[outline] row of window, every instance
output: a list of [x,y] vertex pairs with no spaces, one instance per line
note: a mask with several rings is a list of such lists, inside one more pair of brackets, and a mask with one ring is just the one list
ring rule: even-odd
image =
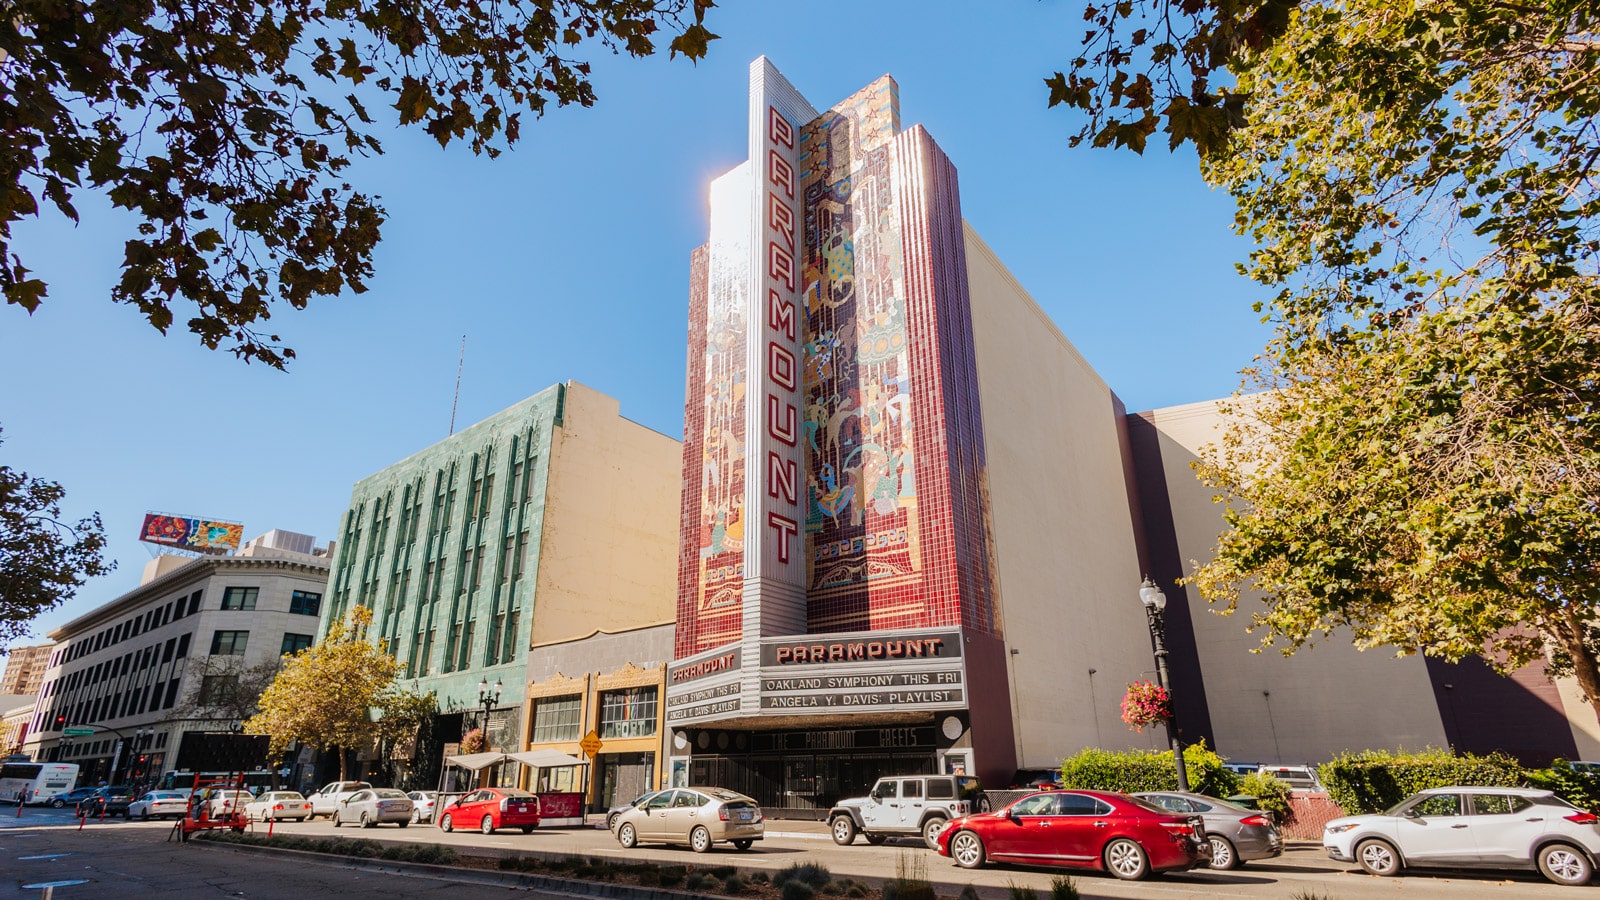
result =
[[[249,630],[217,630],[213,634],[210,651],[210,655],[244,655],[247,648],[250,634]],[[310,647],[315,637],[309,634],[284,633],[279,654],[293,654]]]
[[[658,688],[652,685],[602,692],[600,699],[600,716],[597,730],[601,739],[647,737],[656,735]],[[576,695],[540,699],[535,701],[530,741],[536,743],[580,740],[582,725],[580,720],[581,698]]]
[[[168,603],[151,609],[141,616],[135,616],[114,627],[108,627],[95,635],[75,642],[60,652],[59,657],[51,662],[52,666],[67,662],[116,644],[168,623],[200,612],[203,591],[196,591],[191,594],[179,597]],[[226,587],[223,594],[221,610],[256,610],[259,587]],[[322,594],[296,590],[291,595],[289,613],[311,616],[319,616]]]
[[[227,587],[224,591],[221,609],[247,611],[256,609],[259,592],[258,587]],[[289,613],[294,614],[316,616],[320,613],[321,593],[294,590],[291,594]]]

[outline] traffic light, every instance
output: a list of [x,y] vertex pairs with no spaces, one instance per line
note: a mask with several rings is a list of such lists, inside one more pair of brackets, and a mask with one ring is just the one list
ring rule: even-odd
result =
[[64,727],[65,719],[65,715],[58,715],[56,718],[56,730],[62,730]]

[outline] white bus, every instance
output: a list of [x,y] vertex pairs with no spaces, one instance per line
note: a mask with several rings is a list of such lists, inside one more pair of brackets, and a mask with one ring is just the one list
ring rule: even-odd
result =
[[73,790],[80,769],[77,764],[55,763],[8,762],[0,766],[0,801],[15,802],[20,794],[28,804],[45,804],[59,794],[63,794]]

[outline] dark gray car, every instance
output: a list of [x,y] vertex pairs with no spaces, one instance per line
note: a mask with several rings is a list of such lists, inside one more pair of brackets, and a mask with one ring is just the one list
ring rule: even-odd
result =
[[1169,792],[1146,792],[1133,795],[1165,809],[1180,813],[1198,814],[1203,817],[1205,831],[1210,840],[1212,851],[1211,868],[1224,870],[1237,868],[1246,861],[1273,858],[1282,854],[1283,841],[1269,814],[1261,811],[1248,809],[1223,800],[1193,793]]

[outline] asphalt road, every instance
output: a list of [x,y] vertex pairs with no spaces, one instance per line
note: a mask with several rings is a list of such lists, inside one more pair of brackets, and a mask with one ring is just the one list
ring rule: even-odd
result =
[[[90,821],[80,831],[70,811],[26,810],[21,818],[11,818],[14,808],[0,808],[0,898],[41,896],[44,882],[83,880],[53,889],[55,898],[159,897],[184,898],[236,897],[299,900],[336,894],[354,898],[401,898],[467,891],[474,897],[512,894],[510,889],[479,884],[457,887],[435,879],[353,869],[335,862],[318,864],[266,854],[168,842],[171,822]],[[426,825],[334,829],[325,819],[310,823],[282,823],[274,831],[307,836],[349,835],[386,841],[415,841],[445,844],[476,855],[535,853],[697,865],[724,864],[772,872],[799,861],[825,865],[833,874],[874,882],[893,877],[901,866],[922,864],[941,897],[952,898],[968,883],[977,886],[985,900],[1009,900],[1010,884],[1034,889],[1048,899],[1051,880],[1063,871],[1006,867],[969,871],[907,839],[872,848],[859,839],[850,847],[835,846],[821,824],[768,820],[767,838],[745,853],[721,844],[704,856],[684,848],[648,846],[625,852],[604,829],[543,829],[526,836],[517,831],[485,835],[474,832],[445,833]],[[1383,880],[1327,859],[1319,848],[1306,843],[1267,864],[1255,862],[1233,872],[1197,871],[1128,884],[1097,873],[1074,873],[1082,897],[1102,900],[1208,898],[1317,898],[1321,900],[1366,900],[1370,898],[1507,898],[1574,898],[1588,895],[1548,883],[1535,874],[1414,874]]]

